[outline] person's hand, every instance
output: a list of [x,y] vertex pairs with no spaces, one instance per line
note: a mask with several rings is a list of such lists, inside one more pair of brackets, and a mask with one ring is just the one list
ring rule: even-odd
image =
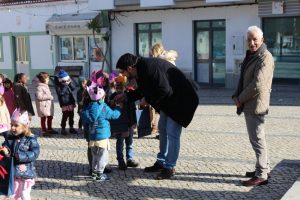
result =
[[137,126],[137,124],[134,124],[130,127],[133,129],[135,129]]
[[0,153],[1,151],[4,155],[8,155],[9,153],[8,149],[5,147],[1,146],[0,149]]
[[143,97],[140,102],[140,106],[142,107],[146,107],[149,106],[148,102],[146,101],[144,97]]
[[235,104],[238,108],[241,106],[240,102],[237,97],[233,97],[233,100]]

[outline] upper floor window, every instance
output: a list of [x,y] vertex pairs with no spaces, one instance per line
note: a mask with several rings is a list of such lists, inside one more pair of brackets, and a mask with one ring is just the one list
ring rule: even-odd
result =
[[137,54],[138,56],[149,57],[149,52],[152,46],[157,43],[161,43],[162,39],[161,32],[161,23],[157,22],[159,23],[142,23],[136,24],[136,37],[137,35],[136,42],[136,48]]
[[79,61],[86,60],[86,38],[83,36],[64,36],[60,37],[60,60],[64,61],[68,61],[68,60],[72,61],[75,60]]

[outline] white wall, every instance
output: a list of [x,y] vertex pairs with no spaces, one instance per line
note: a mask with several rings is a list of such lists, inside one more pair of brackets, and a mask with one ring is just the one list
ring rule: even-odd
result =
[[17,6],[9,6],[0,8],[0,14],[1,24],[5,22],[5,26],[0,26],[0,33],[15,32],[35,32],[46,31],[45,26],[45,22],[54,14],[59,14],[76,13],[78,9],[81,13],[85,12],[89,12],[87,6],[87,2],[80,4],[75,4],[73,0],[72,2],[66,3],[60,3],[60,2],[40,4],[33,4]]
[[0,62],[0,69],[11,69],[12,67],[12,57],[10,43],[10,38],[7,36],[2,36],[3,46],[3,53],[4,61],[2,62]]
[[30,36],[30,46],[31,64],[31,68],[34,69],[49,69],[54,68],[52,61],[52,53],[50,49],[51,43],[51,36],[46,35],[44,36]]
[[121,25],[115,21],[112,22],[112,62],[114,67],[119,57],[126,52],[135,53],[135,36],[134,23],[152,22],[162,22],[162,40],[166,49],[172,49],[177,51],[179,55],[178,59],[176,62],[177,66],[182,69],[193,71],[194,54],[193,49],[193,21],[198,20],[203,20],[226,19],[226,68],[228,72],[232,72],[234,68],[234,59],[242,56],[234,56],[232,52],[232,36],[237,35],[243,35],[246,31],[248,26],[255,24],[256,25],[260,25],[260,20],[258,16],[258,10],[257,5],[247,5],[243,6],[220,7],[204,8],[200,8],[181,10],[180,9],[174,10],[149,11],[129,12],[124,12],[115,16],[121,21],[122,25]]

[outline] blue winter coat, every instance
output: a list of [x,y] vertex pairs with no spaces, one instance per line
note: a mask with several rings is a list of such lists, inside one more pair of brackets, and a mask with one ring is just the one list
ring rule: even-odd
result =
[[14,175],[16,178],[31,179],[36,177],[36,169],[34,164],[36,159],[38,158],[40,151],[40,147],[37,141],[37,139],[35,135],[17,137],[11,134],[9,134],[4,142],[2,146],[8,148],[10,152],[10,156],[14,158],[14,164],[15,168]]
[[108,105],[101,100],[99,101],[94,101],[89,104],[82,109],[80,113],[81,116],[84,124],[88,126],[89,134],[89,140],[99,140],[106,139],[110,138],[111,134],[110,128],[110,124],[108,120],[120,118],[119,117],[121,113],[120,108],[116,107],[116,109],[112,110]]

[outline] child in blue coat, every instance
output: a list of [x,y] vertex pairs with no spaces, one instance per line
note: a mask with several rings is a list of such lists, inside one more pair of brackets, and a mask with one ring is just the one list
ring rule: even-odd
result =
[[105,93],[99,81],[92,80],[91,85],[87,87],[88,101],[87,105],[84,106],[80,113],[83,121],[84,129],[89,131],[89,147],[91,148],[92,156],[92,171],[93,169],[92,177],[97,181],[106,181],[110,179],[107,175],[103,173],[106,166],[108,162],[108,151],[110,147],[109,140],[111,135],[110,128],[110,124],[108,120],[113,119],[117,119],[120,115],[120,105],[117,106],[115,110],[110,109],[110,108],[105,102],[104,104]]

